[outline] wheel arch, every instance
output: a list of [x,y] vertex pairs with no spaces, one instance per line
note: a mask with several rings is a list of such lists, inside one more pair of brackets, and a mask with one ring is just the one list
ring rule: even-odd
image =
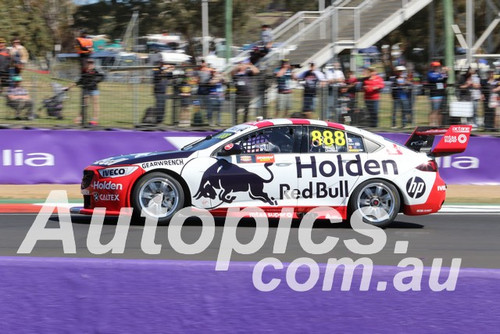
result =
[[[358,183],[354,189],[352,190],[351,194],[355,192],[361,185],[367,181],[377,182],[378,181],[384,181],[389,183],[394,186],[398,193],[399,198],[400,202],[399,212],[402,213],[405,205],[405,198],[403,193],[399,186],[394,182],[390,179],[381,177],[376,177],[378,178],[368,179]],[[348,217],[352,213],[350,207],[351,207],[351,203],[354,199],[351,195],[347,203],[348,213]]]
[[164,173],[176,179],[181,185],[183,189],[185,195],[184,202],[184,207],[186,206],[190,206],[191,204],[191,194],[188,186],[184,179],[177,173],[171,170],[165,169],[153,169],[143,174],[135,181],[133,186],[129,194],[129,201],[132,202],[132,198],[135,188],[141,179],[154,172],[159,172]]

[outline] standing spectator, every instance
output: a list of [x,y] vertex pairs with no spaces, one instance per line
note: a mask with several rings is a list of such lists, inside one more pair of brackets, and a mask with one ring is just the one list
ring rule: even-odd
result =
[[336,62],[333,65],[329,64],[325,67],[325,77],[329,84],[344,84],[345,82],[345,76],[343,72],[342,71],[340,63]]
[[359,123],[357,115],[360,113],[357,107],[357,101],[356,94],[358,86],[358,79],[353,71],[347,71],[348,75],[346,81],[346,85],[343,89],[343,93],[349,98],[348,107],[348,114],[351,118],[351,122],[356,125]]
[[431,109],[429,116],[429,126],[440,126],[442,123],[442,112],[443,102],[446,92],[446,83],[448,78],[447,71],[446,67],[441,68],[440,62],[436,61],[431,63],[431,69],[428,73],[427,79],[430,91]]
[[175,67],[172,65],[167,64],[161,59],[158,63],[158,67],[153,70],[153,91],[155,99],[155,115],[154,120],[156,124],[160,124],[164,121],[165,109],[167,98],[167,90],[169,81],[172,79],[173,75],[172,73]]
[[75,48],[77,53],[79,54],[80,60],[81,69],[83,70],[85,67],[87,61],[92,54],[93,52],[93,43],[92,39],[88,37],[86,30],[82,29],[80,33],[80,36],[76,38],[75,43]]
[[407,118],[410,118],[410,111],[409,92],[411,85],[403,74],[406,69],[404,66],[397,66],[395,69],[395,75],[391,77],[391,85],[392,83],[391,91],[393,99],[392,124],[392,129],[396,128],[396,117],[398,109],[401,111],[401,127],[404,128],[407,123]]
[[244,113],[243,122],[247,122],[249,109],[250,104],[252,95],[251,84],[251,77],[260,73],[259,69],[256,66],[249,62],[241,62],[234,68],[232,72],[233,80],[235,84],[236,88],[236,95],[235,118],[237,124],[237,117],[239,109],[243,109]]
[[473,117],[468,119],[468,123],[472,123],[473,127],[477,127],[477,114],[479,103],[480,98],[481,100],[481,93],[480,88],[481,88],[479,75],[478,77],[475,69],[469,68],[462,81],[459,87],[461,90],[461,100],[466,101],[471,101],[473,106]]
[[378,127],[378,112],[379,108],[380,92],[385,86],[383,79],[378,75],[374,67],[370,67],[364,70],[365,79],[363,85],[365,103],[368,113],[370,121],[370,127]]
[[317,88],[321,86],[323,81],[326,81],[323,73],[317,70],[314,63],[309,63],[309,70],[301,73],[297,76],[297,79],[304,80],[303,101],[303,106],[302,110],[304,118],[311,118],[313,113],[316,108],[316,102]]
[[[495,112],[494,127],[495,127],[494,131],[500,131],[500,101],[497,100],[497,103],[495,108]],[[500,95],[500,85],[498,86],[492,90],[492,92],[498,95]],[[498,97],[497,98],[498,100]]]
[[9,81],[10,73],[11,58],[9,50],[6,47],[6,41],[4,38],[0,38],[0,93],[1,93],[4,87],[9,87],[10,83]]
[[21,43],[19,38],[15,37],[12,41],[12,46],[10,50],[11,59],[12,63],[12,75],[21,75],[21,73],[27,63],[29,59],[29,54],[25,47]]
[[205,60],[201,60],[201,64],[196,74],[198,83],[197,97],[200,102],[200,109],[208,116],[209,108],[210,86],[210,82],[212,78],[212,69],[206,64]]
[[88,123],[91,125],[97,125],[100,110],[99,105],[99,95],[98,84],[104,79],[104,75],[96,70],[95,65],[93,59],[88,59],[85,66],[81,76],[79,80],[76,84],[82,87],[83,104],[82,109],[89,105],[89,99],[92,99],[93,112],[92,120]]
[[15,110],[15,120],[21,120],[21,114],[22,110],[27,109],[27,114],[25,118],[30,120],[34,119],[34,107],[33,102],[27,90],[21,86],[22,78],[19,76],[15,76],[12,78],[13,86],[8,89],[7,94],[7,105]]
[[[210,82],[210,97],[208,113],[207,114],[207,118],[210,126],[219,125],[221,124],[221,107],[224,100],[224,79],[221,73],[218,72],[214,69],[212,69],[212,74]],[[214,112],[216,115],[216,123],[214,123],[213,118]]]
[[483,97],[484,119],[484,131],[493,131],[495,126],[495,110],[498,105],[498,97],[497,93],[492,92],[499,86],[499,81],[495,77],[495,70],[488,70],[488,77],[481,82],[482,91]]
[[[342,72],[340,63],[336,62],[333,64],[328,64],[325,68],[325,76],[328,83],[328,109],[331,113],[328,118],[332,116],[336,115],[336,111],[340,104],[340,98],[344,97],[341,91],[345,84],[345,77],[343,72]],[[341,117],[335,117],[335,119],[339,121]]]
[[414,72],[414,70],[409,69],[407,73],[407,81],[408,81],[410,85],[408,90],[409,112],[409,118],[408,122],[412,125],[414,124],[414,107],[419,87],[420,89],[420,78],[418,74],[419,73]]
[[284,58],[281,62],[281,66],[275,70],[275,76],[277,80],[277,88],[278,92],[276,108],[276,117],[287,117],[290,110],[292,106],[292,90],[291,83],[295,76],[292,72],[292,69],[288,60]]
[[192,68],[185,69],[185,73],[180,82],[178,89],[181,102],[181,108],[179,118],[179,127],[189,127],[191,123],[190,116],[191,118],[191,107],[193,103],[192,98],[193,87],[195,86],[196,82],[196,76]]
[[265,24],[261,26],[261,38],[260,36],[261,42],[260,40],[262,47],[263,45],[264,53],[267,54],[269,52],[272,46],[273,40],[272,32],[270,26],[266,24]]

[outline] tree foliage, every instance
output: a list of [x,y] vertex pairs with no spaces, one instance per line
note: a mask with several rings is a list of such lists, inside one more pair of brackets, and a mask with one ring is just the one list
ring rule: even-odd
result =
[[[107,34],[111,39],[122,38],[134,10],[139,12],[139,35],[164,32],[179,33],[191,40],[202,35],[201,12],[201,0],[101,0],[92,4],[75,6],[73,0],[1,0],[0,5],[0,15],[3,23],[0,27],[0,36],[9,40],[18,34],[32,55],[41,55],[53,50],[54,44],[61,44],[65,52],[72,52],[75,32],[84,27],[92,34]],[[288,0],[233,0],[233,42],[238,45],[254,42],[259,38],[260,22],[257,14],[272,11],[286,11],[290,13],[303,10],[317,10],[318,1]],[[385,38],[380,44],[390,44],[403,43],[407,57],[414,57],[410,50],[417,47],[429,50],[429,17],[427,7]],[[208,0],[209,12],[209,33],[215,37],[225,37],[225,0]],[[493,19],[496,14],[487,6],[487,2],[495,2],[499,8],[498,1],[482,0],[475,1],[476,27],[477,38],[486,28],[488,23],[486,19],[491,12]],[[436,51],[442,55],[444,42],[442,20],[442,1],[434,1],[436,10]],[[465,33],[465,0],[455,0],[454,4],[455,8],[455,21]],[[487,45],[487,53],[500,52],[500,34],[494,34]],[[192,46],[190,52],[195,52]]]

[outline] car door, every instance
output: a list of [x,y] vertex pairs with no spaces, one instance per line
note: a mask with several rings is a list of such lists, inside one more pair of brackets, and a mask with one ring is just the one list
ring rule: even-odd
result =
[[311,125],[305,127],[303,135],[304,150],[296,160],[296,176],[299,184],[298,201],[298,206],[315,206],[346,207],[348,199],[363,172],[363,163],[366,159],[366,153],[362,137],[342,130],[329,127]]
[[[237,138],[214,152],[213,157],[217,158],[216,168],[211,168],[212,172],[211,180],[217,180],[213,186],[217,194],[212,201],[213,207],[274,207],[293,206],[297,205],[297,199],[288,192],[298,186],[295,176],[295,159],[300,151],[300,139],[302,126],[289,126],[277,126],[262,128]],[[223,151],[228,151],[227,156]]]

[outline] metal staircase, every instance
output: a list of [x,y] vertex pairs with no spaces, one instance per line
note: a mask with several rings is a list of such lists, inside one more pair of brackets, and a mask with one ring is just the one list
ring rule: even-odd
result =
[[360,49],[368,47],[374,44],[429,4],[433,0],[352,0],[350,1],[338,1],[322,12],[299,12],[272,31],[276,47],[264,60],[262,65],[267,67],[274,66],[280,59],[288,58],[292,64],[299,64],[304,65],[311,61],[321,66],[331,59],[335,55],[346,49]]

